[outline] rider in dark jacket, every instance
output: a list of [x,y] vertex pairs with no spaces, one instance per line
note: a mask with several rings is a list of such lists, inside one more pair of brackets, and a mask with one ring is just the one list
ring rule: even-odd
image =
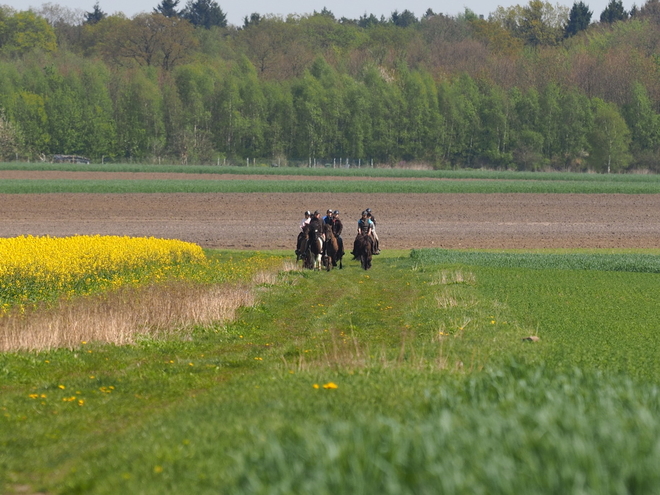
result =
[[373,227],[371,233],[372,236],[374,240],[374,253],[375,255],[380,254],[379,243],[379,239],[376,230],[376,224],[375,217],[374,217],[370,208],[365,209],[367,216],[371,221],[373,223]]
[[323,228],[323,223],[320,216],[320,213],[317,209],[313,214],[309,224],[310,232],[310,239],[315,239],[322,236]]
[[337,239],[339,251],[338,254],[338,258],[341,259],[344,254],[344,249],[343,240],[341,236],[343,229],[343,225],[339,217],[339,210],[334,210],[332,217],[332,230],[335,237]]

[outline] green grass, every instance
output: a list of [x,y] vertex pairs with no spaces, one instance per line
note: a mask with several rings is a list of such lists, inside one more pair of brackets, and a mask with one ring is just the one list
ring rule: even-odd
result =
[[366,167],[349,169],[321,167],[313,168],[301,167],[282,167],[276,168],[265,166],[249,167],[237,166],[189,165],[102,164],[68,164],[0,162],[0,170],[38,170],[124,172],[161,172],[174,173],[251,175],[251,174],[284,176],[293,175],[311,176],[403,178],[432,178],[455,179],[522,180],[605,182],[636,182],[641,183],[660,182],[660,175],[650,174],[604,174],[561,172],[532,172],[500,171],[476,169],[442,170],[416,170],[397,168],[372,168]]
[[[660,439],[659,344],[655,314],[660,299],[649,253],[628,252],[567,254],[534,253],[532,267],[545,262],[546,268],[530,268],[530,253],[473,253],[424,250],[412,253],[386,253],[374,259],[374,269],[364,273],[355,262],[329,273],[302,272],[285,275],[276,286],[264,288],[259,305],[242,312],[238,320],[224,327],[203,328],[166,340],[147,339],[137,345],[122,347],[89,344],[77,350],[32,354],[6,354],[0,357],[0,473],[7,493],[29,484],[31,489],[60,493],[506,493],[655,493],[659,484]],[[85,405],[63,401],[75,391]],[[520,338],[537,333],[540,342],[523,342]],[[579,270],[571,264],[581,257]],[[322,388],[332,381],[337,389]]]
[[660,182],[652,180],[642,182],[634,181],[606,181],[501,180],[439,181],[401,180],[393,181],[381,180],[360,181],[330,180],[319,181],[305,180],[273,181],[267,180],[140,180],[39,180],[7,179],[0,182],[0,194],[90,193],[293,193],[307,193],[332,191],[336,193],[400,193],[404,194],[419,193],[554,193],[563,194],[574,193],[597,194],[660,194]]

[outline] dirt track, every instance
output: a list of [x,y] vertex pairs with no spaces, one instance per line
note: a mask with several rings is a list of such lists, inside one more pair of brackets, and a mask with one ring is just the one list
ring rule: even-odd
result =
[[345,226],[345,238],[352,238],[359,212],[369,206],[376,216],[382,249],[426,247],[467,248],[487,248],[660,247],[660,195],[456,194],[256,194],[69,194],[1,195],[0,237],[27,235],[68,236],[78,234],[149,236],[180,239],[200,244],[204,247],[250,249],[293,249],[300,220],[305,209],[339,209]]

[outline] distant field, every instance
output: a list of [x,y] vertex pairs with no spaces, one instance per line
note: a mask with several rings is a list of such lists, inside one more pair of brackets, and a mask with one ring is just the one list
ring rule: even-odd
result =
[[209,174],[278,175],[339,176],[400,177],[416,178],[479,179],[537,180],[568,180],[606,182],[612,181],[621,182],[660,182],[660,175],[650,174],[595,174],[564,172],[531,172],[501,171],[474,169],[444,170],[420,170],[397,168],[372,168],[364,166],[360,168],[298,167],[269,167],[259,166],[253,167],[185,165],[142,165],[120,164],[64,164],[0,162],[0,170],[38,170],[128,172],[143,172],[147,173],[158,172]]
[[579,193],[596,194],[660,194],[660,181],[606,181],[508,180],[430,181],[409,180],[403,179],[395,181],[388,180],[352,181],[333,180],[315,181],[305,180],[275,181],[259,179],[241,180],[145,180],[141,179],[129,180],[23,180],[5,179],[0,184],[0,194],[86,193],[322,193],[326,192],[341,193],[400,193],[404,194],[427,193],[532,193],[575,194]]

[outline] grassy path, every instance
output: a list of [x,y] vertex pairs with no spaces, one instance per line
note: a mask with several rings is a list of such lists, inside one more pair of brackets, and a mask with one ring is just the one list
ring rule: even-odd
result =
[[328,273],[307,273],[292,275],[283,286],[265,291],[262,303],[244,313],[242,318],[230,326],[198,329],[192,334],[169,340],[144,339],[139,345],[119,347],[89,343],[74,351],[61,350],[36,354],[0,354],[0,481],[10,490],[28,484],[57,486],[82,459],[102,450],[141,424],[147,424],[166,410],[179,407],[237,377],[258,376],[281,368],[284,359],[293,367],[307,361],[315,360],[335,344],[344,346],[351,331],[361,338],[389,345],[396,344],[406,317],[404,301],[413,300],[416,292],[400,277],[392,277],[396,259],[383,257],[369,273],[360,270],[358,262],[347,262],[345,268]]

